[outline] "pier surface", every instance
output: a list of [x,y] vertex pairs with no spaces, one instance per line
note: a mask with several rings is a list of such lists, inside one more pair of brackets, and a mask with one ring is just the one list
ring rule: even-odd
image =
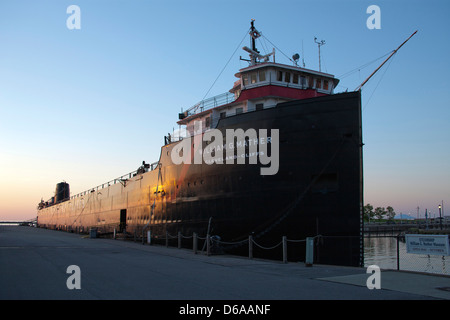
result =
[[[30,227],[0,226],[0,299],[57,300],[81,299],[86,300],[124,299],[177,300],[244,300],[363,299],[416,300],[439,299],[450,299],[450,277],[381,270],[381,289],[367,289],[366,282],[369,276],[365,268],[318,265],[307,267],[302,263],[289,263],[232,256],[207,256],[194,253],[190,250],[146,245],[129,241],[106,239],[91,239],[84,235],[63,232]],[[68,289],[67,281],[73,274],[66,269],[73,264],[79,267],[79,281],[81,289]]]

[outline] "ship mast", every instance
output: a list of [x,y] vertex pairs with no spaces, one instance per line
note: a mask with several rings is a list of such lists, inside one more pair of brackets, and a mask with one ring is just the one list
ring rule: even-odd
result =
[[355,91],[359,91],[380,68],[396,53],[407,41],[417,33],[417,29],[413,34],[408,37],[398,48],[393,51],[390,55],[375,71],[362,83],[355,89]]
[[256,40],[259,36],[260,38],[260,33],[258,32],[254,26],[254,19],[252,19],[251,22],[250,35],[251,41],[251,45],[250,60],[251,60],[250,63],[251,65],[255,65],[257,62],[257,58],[260,53],[257,49],[256,46]]
[[[252,50],[258,53],[260,53],[259,52],[256,47],[256,38],[260,36],[259,32],[258,32],[254,26],[254,19],[252,19],[251,22],[251,27],[250,31],[251,39]],[[256,59],[256,57],[254,58]],[[256,60],[254,61],[256,62]]]
[[275,49],[270,53],[265,55],[261,55],[259,51],[257,50],[256,45],[256,39],[260,37],[261,33],[254,27],[254,19],[252,19],[251,22],[251,26],[249,34],[250,34],[251,38],[251,48],[244,46],[242,49],[248,52],[250,57],[250,60],[242,59],[241,57],[241,60],[249,61],[251,66],[256,65],[258,62],[258,58],[259,60],[263,60],[266,62],[268,61],[270,56],[275,54]]

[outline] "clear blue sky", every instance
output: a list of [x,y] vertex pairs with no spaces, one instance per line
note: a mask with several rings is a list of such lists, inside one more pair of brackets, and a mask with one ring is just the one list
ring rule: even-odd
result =
[[[252,0],[128,1],[73,0],[36,1],[2,0],[0,7],[0,219],[24,219],[36,216],[36,206],[41,198],[49,199],[59,181],[67,181],[75,194],[136,169],[143,160],[150,162],[158,160],[163,137],[175,127],[178,113],[201,100],[206,94],[248,30],[251,19],[255,19],[256,27],[283,52],[276,53],[277,62],[291,64],[286,57],[303,50],[306,68],[318,69],[318,56],[314,37],[327,42],[322,48],[322,70],[338,77],[356,69],[354,73],[342,78],[337,91],[354,90],[383,60],[377,61],[364,68],[357,68],[390,52],[415,31],[420,30],[363,89],[363,118],[365,202],[377,206],[393,206],[397,213],[416,213],[418,205],[422,216],[425,208],[437,214],[437,205],[443,200],[446,214],[450,214],[450,85],[449,1],[365,1],[361,0],[285,1]],[[212,96],[229,90],[235,80],[234,74],[247,64],[238,58],[247,54],[239,48],[207,96]],[[66,8],[73,3],[81,8],[81,30],[68,30]],[[381,8],[381,30],[368,30],[366,8],[373,3]]]

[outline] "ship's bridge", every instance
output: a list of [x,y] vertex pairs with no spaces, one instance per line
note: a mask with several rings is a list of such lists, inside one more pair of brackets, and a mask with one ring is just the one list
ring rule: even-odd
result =
[[[204,131],[211,128],[215,128],[220,119],[245,113],[274,107],[280,103],[295,100],[311,98],[332,94],[339,81],[331,74],[299,67],[296,64],[292,66],[275,62],[275,49],[267,55],[260,55],[254,45],[254,39],[261,34],[253,27],[253,20],[250,34],[252,38],[252,49],[243,47],[250,55],[249,66],[240,70],[235,75],[238,79],[228,93],[219,95],[200,102],[179,115],[178,125],[185,125],[188,135],[199,134],[194,128],[194,122],[201,122],[201,130]],[[268,61],[271,55],[274,61]]]
[[310,98],[333,94],[339,80],[330,74],[298,67],[272,62],[263,62],[240,70],[235,75],[238,79],[228,92],[202,101],[180,114],[178,125],[186,125],[186,129],[190,135],[194,134],[194,121],[202,121],[202,131],[216,127],[219,119],[240,114],[274,107],[279,103],[295,100]]
[[286,88],[297,89],[290,94],[285,90],[278,90],[278,92],[284,92],[284,96],[293,96],[293,98],[302,98],[305,92],[300,90],[314,89],[317,93],[328,94],[332,94],[339,81],[333,75],[308,69],[271,62],[265,62],[242,69],[235,76],[239,79],[230,91],[235,93],[239,97],[241,90],[247,90],[265,86],[274,86]]

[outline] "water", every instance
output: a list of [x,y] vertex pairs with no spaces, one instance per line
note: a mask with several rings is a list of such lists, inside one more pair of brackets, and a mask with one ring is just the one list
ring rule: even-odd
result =
[[[394,237],[368,237],[364,239],[364,266],[377,265],[382,269],[392,269],[397,270],[397,239]],[[446,256],[411,254],[406,252],[406,243],[403,241],[399,241],[399,270],[403,270],[430,273],[437,274],[450,275],[450,257]]]

